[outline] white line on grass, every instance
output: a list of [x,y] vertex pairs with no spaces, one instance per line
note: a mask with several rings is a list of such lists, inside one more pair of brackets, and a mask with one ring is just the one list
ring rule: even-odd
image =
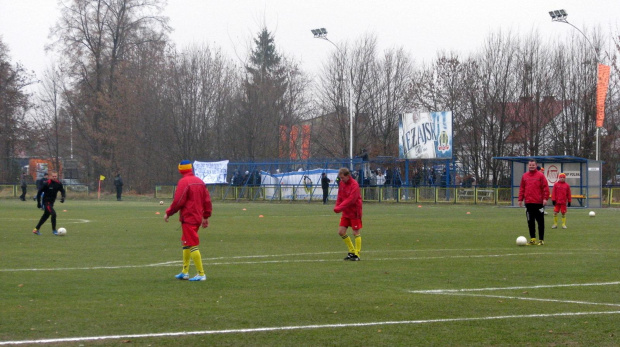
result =
[[482,297],[504,299],[510,299],[519,300],[534,301],[551,302],[562,303],[577,304],[596,305],[605,306],[620,307],[620,304],[610,303],[602,303],[582,301],[570,300],[548,299],[528,297],[505,296],[497,295],[472,294],[462,293],[432,293],[435,295],[465,296],[476,297]]
[[424,290],[413,290],[409,291],[410,293],[429,294],[438,294],[457,293],[464,292],[487,291],[507,290],[526,289],[551,288],[564,287],[592,286],[597,286],[616,285],[620,284],[620,280],[615,282],[588,283],[578,284],[567,284],[545,285],[524,286],[504,287],[475,288],[463,289],[446,289]]
[[[68,219],[62,218],[62,223],[65,224],[79,224],[90,223],[91,221],[92,220],[82,219]],[[0,218],[0,220],[13,221],[31,221],[34,219],[30,218]]]
[[[182,261],[167,261],[169,262],[139,265],[100,266],[96,267],[53,268],[49,268],[9,269],[0,269],[0,272],[40,271],[63,271],[86,270],[117,269],[138,268],[164,266],[178,266]],[[297,259],[283,260],[246,261],[240,261],[218,262],[209,263],[208,260],[219,259],[228,259],[226,258],[207,258],[203,260],[203,264],[207,266],[240,265],[282,264],[289,263],[330,262],[343,262],[339,259],[305,259],[301,260]],[[510,254],[474,255],[452,256],[418,257],[377,258],[373,258],[372,261],[416,260],[450,259],[461,258],[489,258],[515,256],[548,255],[558,256],[557,253],[524,253],[520,254]],[[235,259],[266,257],[273,257],[271,256],[248,256],[244,257],[228,257]],[[336,254],[342,252],[330,252]],[[294,254],[296,257],[300,254]],[[316,253],[307,253],[310,254],[318,254]]]
[[620,311],[609,311],[605,312],[572,312],[545,314],[516,315],[481,317],[472,317],[440,319],[418,320],[394,321],[355,323],[289,326],[240,329],[208,330],[200,331],[178,332],[158,333],[97,336],[28,340],[0,341],[0,345],[41,344],[86,341],[91,341],[117,339],[126,339],[164,337],[170,337],[194,335],[233,334],[241,334],[261,332],[288,331],[296,330],[325,329],[390,325],[422,324],[493,320],[508,319],[538,318],[601,315],[620,314]]
[[[523,254],[480,255],[447,256],[439,256],[417,257],[402,257],[380,258],[372,258],[371,261],[383,261],[406,260],[424,260],[447,259],[470,258],[490,258],[514,256],[548,255],[552,255],[556,256],[559,254],[543,253],[525,253]],[[319,262],[342,262],[342,260],[336,259],[306,259],[302,260],[277,260],[255,261],[218,262],[216,263],[206,263],[207,266],[222,265],[253,265],[262,264],[285,263],[296,263]]]

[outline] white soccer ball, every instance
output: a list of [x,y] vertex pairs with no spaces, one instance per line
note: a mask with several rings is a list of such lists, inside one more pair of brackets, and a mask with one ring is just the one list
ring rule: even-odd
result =
[[523,236],[519,236],[516,240],[516,244],[519,246],[525,246],[527,242],[527,239]]
[[66,230],[66,229],[62,227],[57,230],[57,235],[61,236],[65,236],[67,231]]
[[590,217],[595,217],[595,215],[596,215],[594,211],[590,211],[589,214]]
[[159,204],[162,205],[164,204],[164,201],[160,201]]

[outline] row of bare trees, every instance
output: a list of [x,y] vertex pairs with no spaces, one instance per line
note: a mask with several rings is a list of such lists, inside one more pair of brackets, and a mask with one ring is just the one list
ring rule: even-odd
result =
[[472,172],[480,183],[491,179],[494,185],[506,178],[505,163],[492,158],[503,156],[522,156],[567,155],[595,159],[595,138],[597,62],[605,61],[614,65],[607,101],[605,128],[607,132],[603,138],[601,152],[610,174],[615,173],[618,162],[617,157],[620,102],[618,98],[618,65],[608,56],[596,55],[605,41],[601,38],[594,40],[599,47],[595,50],[580,36],[572,36],[567,43],[545,44],[536,32],[525,38],[507,34],[494,34],[489,36],[480,51],[464,58],[453,55],[441,55],[430,65],[419,70],[414,80],[412,94],[412,104],[427,110],[451,110],[454,114],[454,137],[457,156]]
[[[81,165],[80,179],[93,183],[100,175],[111,176],[120,171],[137,192],[148,192],[155,183],[172,182],[176,179],[175,165],[180,159],[251,161],[267,161],[279,158],[291,144],[281,131],[303,123],[312,125],[310,154],[314,158],[340,158],[349,156],[349,104],[353,113],[354,155],[366,148],[371,156],[398,156],[398,115],[412,111],[453,111],[454,155],[480,182],[500,183],[506,170],[494,157],[510,155],[572,155],[594,159],[595,127],[596,61],[613,65],[600,153],[612,175],[618,163],[620,107],[618,68],[613,59],[620,48],[603,50],[609,39],[595,31],[590,34],[595,50],[579,35],[551,44],[541,41],[535,32],[523,38],[509,33],[490,33],[478,50],[466,56],[441,51],[431,63],[419,64],[400,47],[379,52],[377,38],[371,34],[337,46],[316,78],[311,78],[294,59],[290,59],[277,48],[276,39],[266,27],[259,30],[245,61],[237,63],[212,45],[196,45],[179,49],[170,44],[168,19],[161,15],[162,0],[65,0],[61,16],[53,30],[51,48],[59,58],[42,79],[40,92],[30,98],[24,89],[31,78],[17,65],[11,65],[6,47],[0,42],[0,106],[3,164],[0,180],[11,180],[9,158],[22,154],[60,159],[75,157]],[[19,78],[14,83],[4,69],[12,70]],[[27,111],[33,116],[26,122]]]

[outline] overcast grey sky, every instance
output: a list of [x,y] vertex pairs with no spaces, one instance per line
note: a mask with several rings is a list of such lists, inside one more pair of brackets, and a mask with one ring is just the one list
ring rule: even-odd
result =
[[[274,33],[278,49],[284,54],[301,62],[304,69],[312,74],[320,70],[321,62],[336,48],[327,42],[313,38],[310,29],[324,27],[328,30],[330,40],[337,44],[355,40],[368,33],[376,35],[381,50],[394,47],[403,47],[418,62],[431,60],[440,51],[455,51],[465,55],[479,48],[489,33],[503,30],[526,35],[535,30],[544,38],[560,39],[576,31],[569,25],[551,22],[548,10],[566,9],[569,22],[581,29],[598,27],[605,33],[620,33],[620,0],[433,0],[399,0],[395,1],[343,0],[169,0],[164,14],[170,18],[170,24],[175,30],[170,37],[181,48],[192,43],[205,43],[222,48],[232,59],[245,58],[249,46],[263,24]],[[39,78],[50,60],[42,49],[48,41],[49,28],[57,21],[59,11],[55,0],[0,0],[0,34],[11,51],[12,62],[21,62],[27,69],[36,71]]]

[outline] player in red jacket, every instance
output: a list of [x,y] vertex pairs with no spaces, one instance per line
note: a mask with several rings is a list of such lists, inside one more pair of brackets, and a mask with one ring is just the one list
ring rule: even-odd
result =
[[[205,229],[208,225],[208,219],[212,213],[212,205],[209,193],[204,182],[199,178],[194,175],[191,162],[187,160],[183,160],[178,166],[178,170],[183,176],[178,182],[173,201],[170,206],[166,211],[164,221],[168,222],[169,217],[180,211],[180,215],[179,219],[182,225],[183,263],[182,272],[175,276],[178,280],[203,281],[207,279],[203,268],[200,252],[198,248],[199,244],[198,230],[200,226]],[[198,272],[196,276],[190,279],[189,274],[190,259],[192,260]]]
[[558,177],[558,182],[555,183],[552,190],[552,197],[551,197],[554,207],[554,224],[552,225],[552,229],[557,228],[558,216],[559,211],[562,215],[562,228],[565,229],[567,228],[566,223],[566,218],[567,206],[570,207],[572,201],[571,190],[570,186],[565,182],[566,176],[564,173],[560,173]]
[[[349,251],[347,256],[343,260],[359,261],[362,241],[360,231],[362,228],[362,200],[359,186],[356,180],[352,178],[350,171],[346,168],[340,168],[338,176],[340,179],[337,198],[334,209],[334,213],[342,213],[339,226],[338,233],[344,241],[347,246]],[[355,247],[347,233],[348,226],[352,228],[355,239]]]
[[[537,170],[537,166],[536,161],[532,159],[528,163],[528,172],[524,173],[521,179],[519,191],[518,203],[521,208],[525,202],[527,220],[530,237],[530,241],[527,245],[544,245],[544,206],[546,205],[549,195],[549,189],[547,180],[543,173]],[[538,224],[539,238],[539,242],[536,243],[536,224]]]

